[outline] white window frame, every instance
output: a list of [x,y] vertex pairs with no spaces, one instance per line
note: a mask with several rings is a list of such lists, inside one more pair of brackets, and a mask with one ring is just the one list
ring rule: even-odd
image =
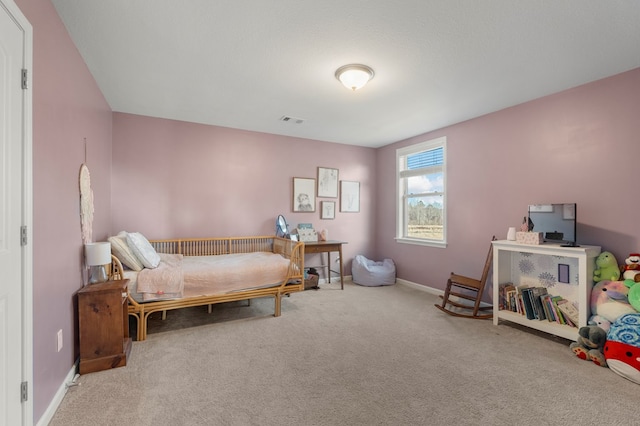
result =
[[[446,147],[446,137],[442,137],[405,147],[396,150],[396,180],[397,184],[396,221],[396,241],[400,243],[414,244],[419,245],[442,248],[446,248],[447,244],[447,205],[446,170],[447,166]],[[442,171],[443,179],[443,191],[442,195],[443,207],[443,241],[423,238],[407,237],[405,231],[406,227],[405,196],[405,189],[404,179],[410,175],[416,176],[425,174],[425,169],[418,170],[414,173],[407,173],[403,168],[404,157],[424,151],[433,150],[441,147],[443,151],[443,163],[439,170]]]

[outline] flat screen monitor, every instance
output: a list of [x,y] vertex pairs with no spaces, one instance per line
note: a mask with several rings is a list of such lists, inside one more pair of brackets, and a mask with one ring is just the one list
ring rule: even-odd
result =
[[576,215],[577,211],[576,207],[576,203],[559,203],[557,204],[537,204],[528,206],[529,220],[529,229],[535,232],[543,232],[544,242],[557,243],[567,246],[577,246],[576,232],[577,226]]

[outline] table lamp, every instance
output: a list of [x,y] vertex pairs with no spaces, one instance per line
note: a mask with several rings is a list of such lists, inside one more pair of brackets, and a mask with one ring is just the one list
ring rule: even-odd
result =
[[111,244],[108,242],[98,242],[92,243],[85,244],[85,254],[86,264],[90,267],[89,282],[91,284],[105,282],[108,280],[107,274],[105,266],[106,265],[111,263]]

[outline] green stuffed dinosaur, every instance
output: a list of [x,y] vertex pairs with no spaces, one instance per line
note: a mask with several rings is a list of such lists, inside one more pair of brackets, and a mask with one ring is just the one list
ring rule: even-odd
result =
[[605,251],[600,254],[596,259],[596,269],[594,273],[593,281],[597,283],[598,282],[607,280],[610,281],[618,281],[620,277],[620,270],[617,262],[613,254],[609,252]]

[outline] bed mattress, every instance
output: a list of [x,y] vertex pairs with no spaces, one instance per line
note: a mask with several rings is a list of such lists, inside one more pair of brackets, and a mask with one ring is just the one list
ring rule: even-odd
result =
[[224,294],[252,289],[269,287],[279,285],[286,279],[290,261],[281,255],[269,252],[255,252],[210,256],[183,256],[182,261],[182,269],[184,284],[182,296],[177,296],[173,294],[165,294],[161,292],[152,293],[148,292],[142,293],[138,291],[138,280],[140,272],[124,270],[124,278],[129,279],[129,291],[134,300],[140,303],[159,300],[169,300],[183,298]]

